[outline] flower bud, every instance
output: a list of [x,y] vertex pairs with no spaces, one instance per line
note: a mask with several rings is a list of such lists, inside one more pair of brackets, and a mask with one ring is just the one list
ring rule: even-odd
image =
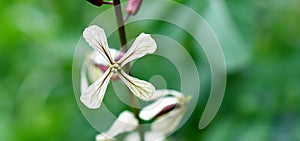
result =
[[135,15],[138,11],[141,5],[142,1],[143,0],[128,0],[128,2],[126,8],[126,13],[131,15]]

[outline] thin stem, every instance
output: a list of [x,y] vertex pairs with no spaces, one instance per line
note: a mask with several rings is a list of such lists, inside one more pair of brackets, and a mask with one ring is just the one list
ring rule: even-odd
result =
[[132,14],[127,14],[124,19],[123,22],[125,23],[131,15]]
[[116,16],[117,22],[119,28],[118,29],[120,40],[123,53],[124,52],[128,51],[127,50],[126,42],[127,43],[126,37],[124,24],[123,19],[122,13],[121,9],[120,0],[115,0],[113,1],[114,5],[114,8]]
[[[139,109],[137,108],[139,104],[136,98],[133,94],[129,94],[130,96],[131,104],[133,105],[132,108],[131,108],[138,120],[138,122],[141,123],[141,119],[139,117],[138,119]],[[140,141],[145,141],[145,134],[144,127],[140,124],[137,126],[139,127],[137,127],[140,139]]]
[[[113,0],[115,13],[116,15],[117,23],[119,28],[118,29],[121,45],[122,51],[125,52],[126,52],[128,48],[127,49],[126,42],[127,44],[125,29],[122,13],[120,2],[120,0]],[[139,111],[139,109],[137,109],[138,105],[139,105],[137,100],[134,96],[133,94],[129,94],[131,101],[132,106],[132,110],[134,113],[136,117],[138,117]],[[138,130],[141,141],[145,141],[144,136],[144,129],[142,125],[139,125],[138,128]],[[125,67],[124,69],[128,72],[129,69],[128,66],[123,66]],[[141,123],[141,119],[139,117],[139,123]]]

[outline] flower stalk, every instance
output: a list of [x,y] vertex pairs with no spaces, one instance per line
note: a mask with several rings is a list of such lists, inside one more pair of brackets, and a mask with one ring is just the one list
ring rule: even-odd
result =
[[127,41],[125,32],[125,28],[123,18],[120,2],[120,0],[115,0],[113,1],[114,5],[114,11],[115,9],[116,18],[118,26],[118,31],[120,39],[122,50],[124,52],[126,52],[128,48],[127,47],[126,45]]
[[[118,27],[118,31],[121,45],[121,48],[122,52],[126,52],[128,49],[126,44],[127,42],[126,36],[124,23],[121,6],[120,4],[120,0],[113,0],[115,13]],[[133,94],[129,94],[131,100],[132,108],[133,106],[132,110],[134,113],[137,118],[140,111],[134,107],[138,107],[138,102],[136,98],[135,98]],[[144,132],[143,126],[139,125],[138,124],[138,128],[137,128],[141,141],[145,141]],[[142,119],[138,118],[139,123],[142,121],[140,120]],[[124,66],[126,67],[125,70],[127,70],[128,66]]]

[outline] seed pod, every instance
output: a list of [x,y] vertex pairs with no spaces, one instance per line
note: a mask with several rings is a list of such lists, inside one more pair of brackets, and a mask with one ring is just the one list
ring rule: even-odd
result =
[[128,0],[128,2],[126,8],[126,13],[131,15],[135,15],[138,11],[141,5],[142,1],[143,0]]

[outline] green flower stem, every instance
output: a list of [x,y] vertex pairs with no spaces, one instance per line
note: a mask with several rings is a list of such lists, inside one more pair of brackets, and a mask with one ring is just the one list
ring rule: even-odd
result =
[[[118,29],[120,40],[122,52],[126,52],[128,48],[127,47],[126,42],[127,44],[125,29],[122,13],[120,2],[120,0],[113,0],[114,4],[114,8],[116,16],[117,22],[119,28]],[[138,118],[139,110],[139,109],[135,108],[139,105],[137,100],[133,94],[129,94],[131,100],[132,110],[139,121],[140,124],[142,119]],[[144,129],[142,125],[139,125],[138,128],[138,130],[141,141],[145,141],[144,136]],[[129,71],[129,66],[126,65],[124,69],[126,70],[124,71]]]

